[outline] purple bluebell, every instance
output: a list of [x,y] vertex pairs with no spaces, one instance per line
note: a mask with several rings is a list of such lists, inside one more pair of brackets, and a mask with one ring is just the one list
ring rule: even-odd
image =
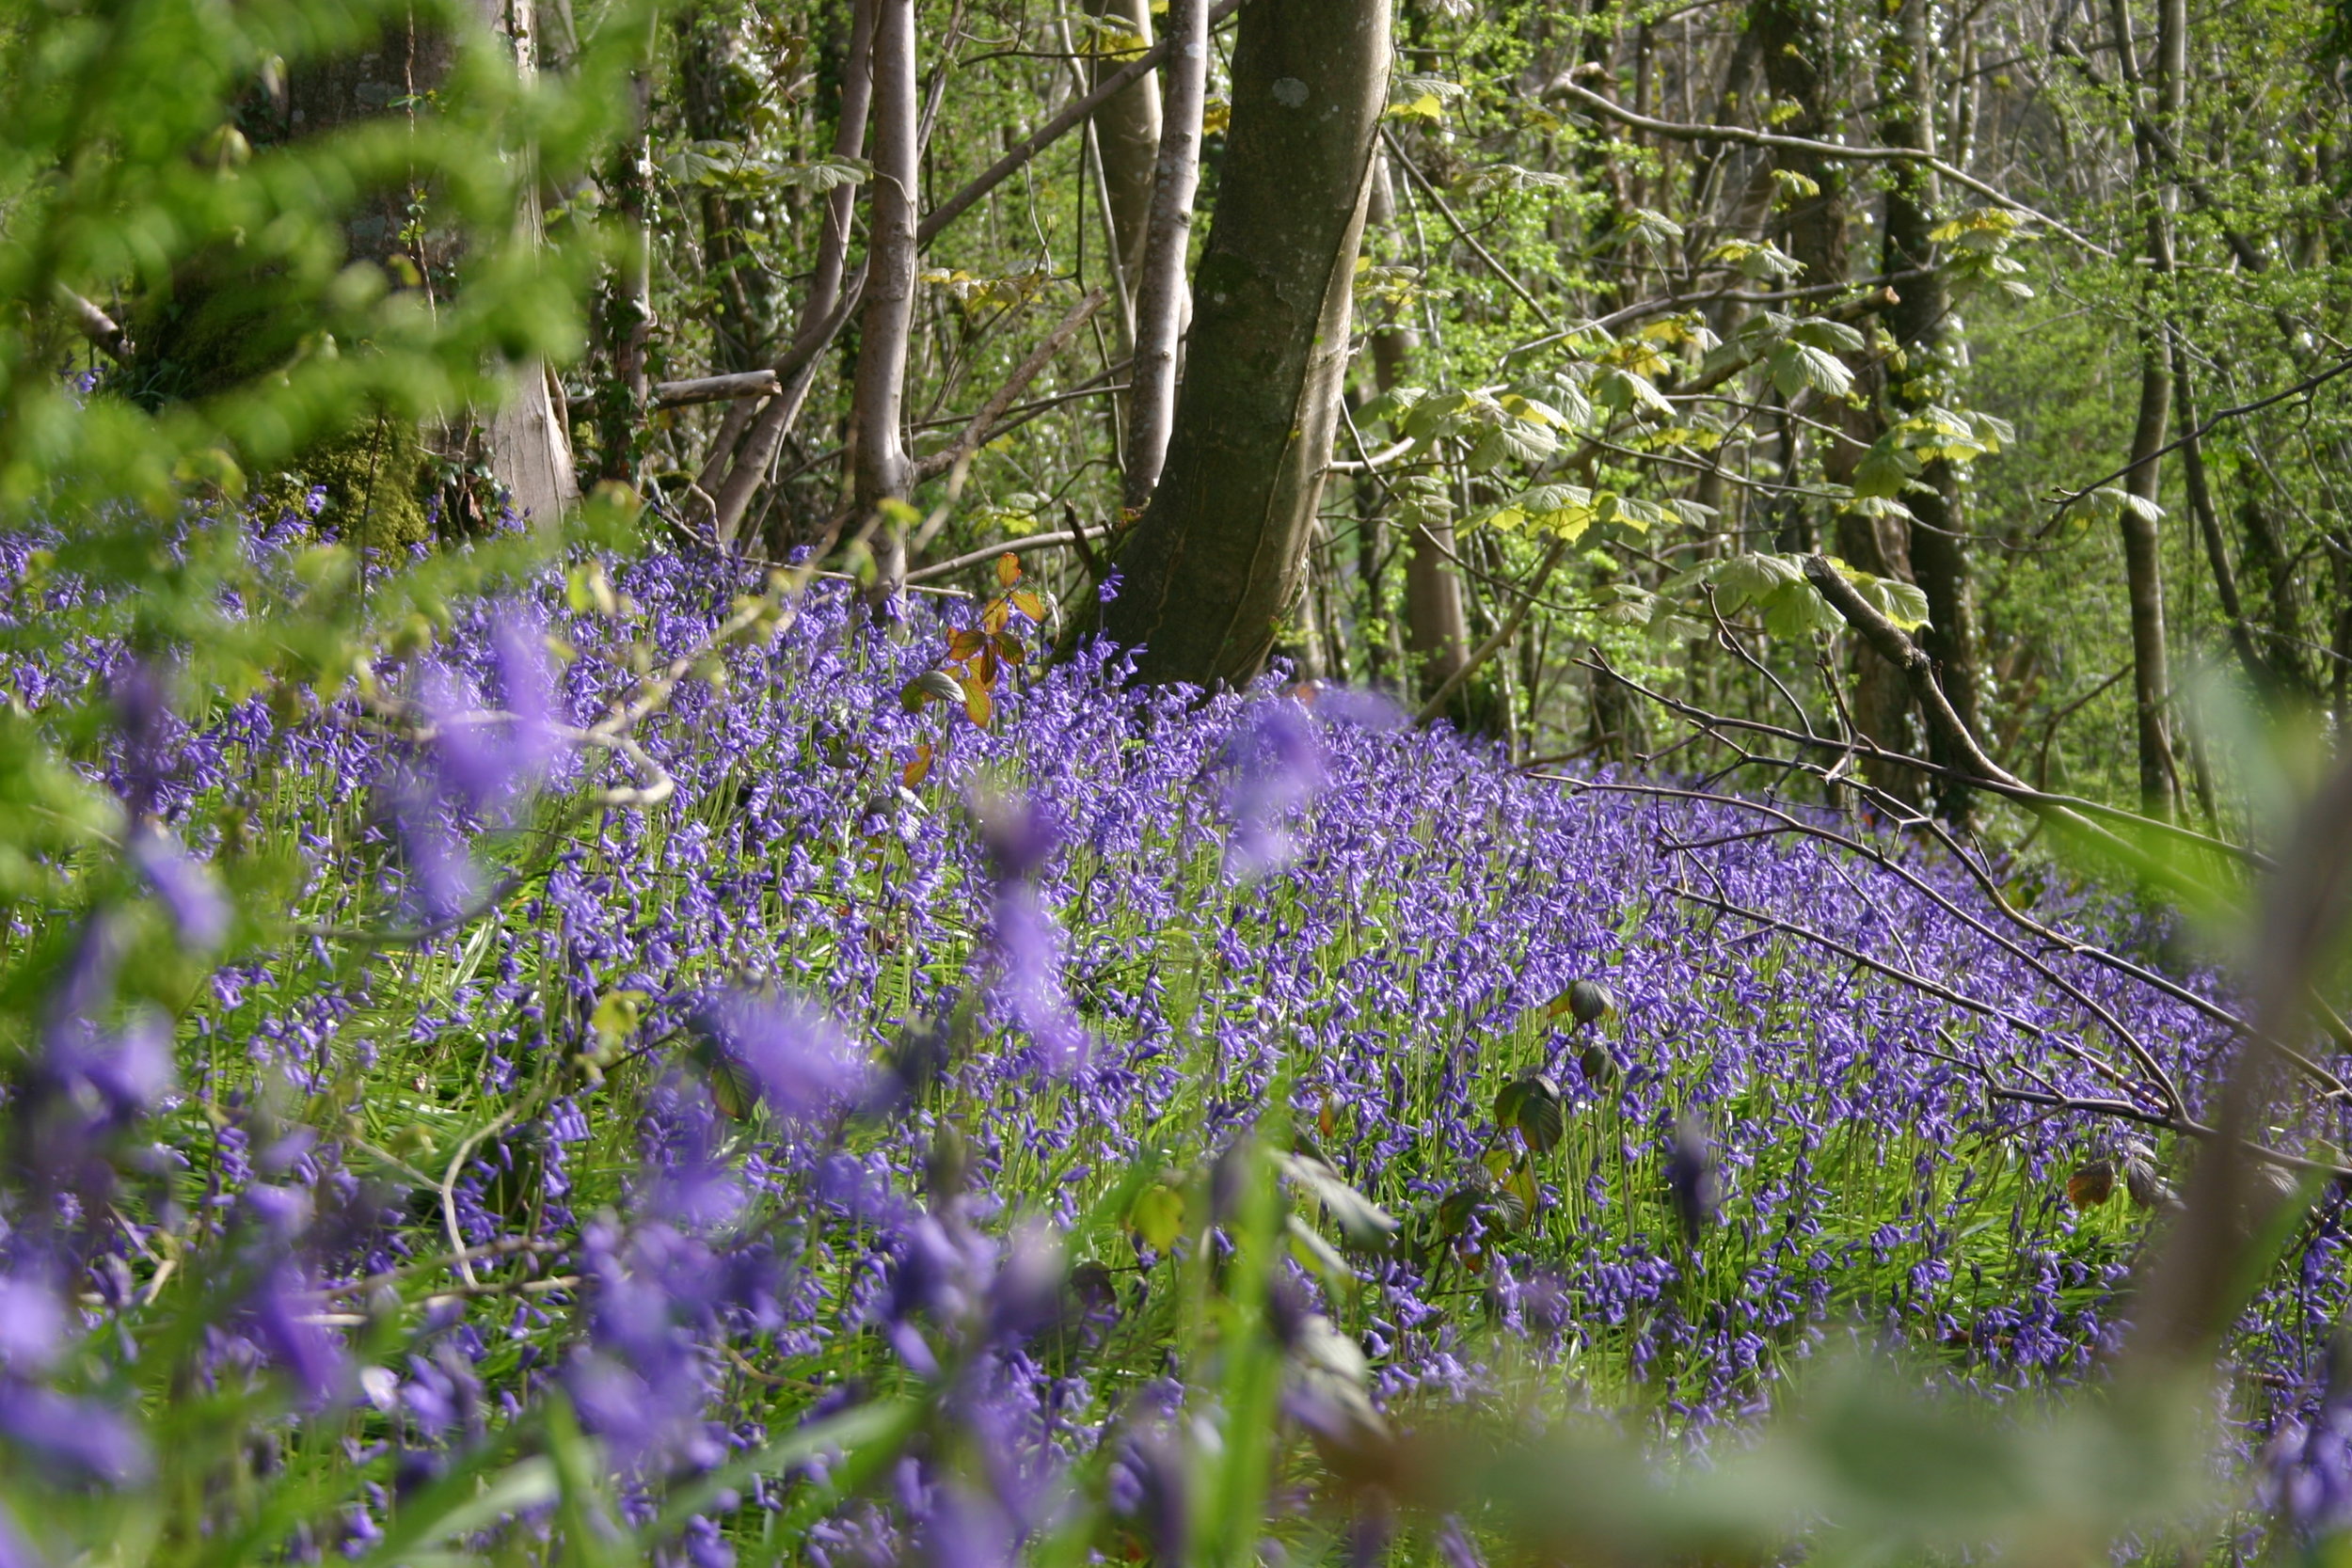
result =
[[1298,850],[1294,816],[1319,797],[1329,781],[1325,750],[1311,720],[1298,702],[1287,697],[1262,699],[1246,713],[1226,744],[1223,761],[1230,771],[1223,800],[1232,827],[1226,856],[1227,874],[1244,881],[1258,879],[1291,863]]
[[867,1070],[836,1023],[818,1008],[803,1000],[772,996],[743,990],[731,990],[707,996],[696,1008],[696,1026],[751,1075],[764,1104],[778,1117],[798,1122],[820,1116],[857,1099],[866,1084]]
[[70,1479],[120,1484],[143,1480],[152,1468],[151,1455],[144,1437],[129,1419],[98,1400],[72,1397],[10,1378],[0,1378],[0,1439],[16,1448],[31,1464]]
[[138,824],[132,829],[125,843],[127,856],[162,902],[184,948],[205,954],[218,947],[228,935],[231,912],[230,903],[211,870],[187,853],[167,831],[153,824]]

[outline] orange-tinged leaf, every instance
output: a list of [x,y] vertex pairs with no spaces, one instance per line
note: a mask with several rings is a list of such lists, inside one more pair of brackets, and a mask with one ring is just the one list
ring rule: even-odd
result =
[[993,715],[993,700],[986,689],[977,684],[966,687],[964,706],[967,715],[976,725],[985,728],[990,724]]
[[1041,624],[1046,620],[1045,607],[1041,595],[1029,589],[1017,589],[1009,595],[1014,606],[1032,622]]
[[928,741],[917,746],[914,757],[902,770],[902,783],[909,787],[919,785],[931,770],[935,758],[933,748]]
[[1022,578],[1022,568],[1017,555],[1009,551],[999,555],[995,563],[995,574],[1001,588],[1009,588]]
[[949,657],[957,659],[966,659],[987,644],[989,634],[975,628],[954,628],[949,633]]
[[2112,1196],[2116,1183],[2115,1166],[2110,1160],[2098,1160],[2082,1164],[2068,1178],[2065,1196],[2072,1206],[2078,1209],[2093,1207],[2106,1203]]
[[993,689],[1002,672],[1002,665],[993,646],[983,650],[971,665],[973,677],[982,688]]
[[999,598],[990,602],[984,609],[981,615],[981,627],[991,635],[1002,633],[1009,624],[1010,610],[1007,600]]
[[999,634],[993,642],[998,656],[1009,663],[1017,665],[1025,662],[1026,650],[1018,639],[1009,634]]

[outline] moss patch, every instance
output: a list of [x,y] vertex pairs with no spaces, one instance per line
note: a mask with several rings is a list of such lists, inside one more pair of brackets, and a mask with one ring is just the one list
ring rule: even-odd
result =
[[402,547],[429,540],[433,532],[422,499],[430,462],[413,422],[382,416],[304,450],[289,470],[273,476],[259,488],[268,512],[303,509],[308,493],[316,486],[325,488],[325,503],[317,517],[318,525],[346,542],[379,548]]

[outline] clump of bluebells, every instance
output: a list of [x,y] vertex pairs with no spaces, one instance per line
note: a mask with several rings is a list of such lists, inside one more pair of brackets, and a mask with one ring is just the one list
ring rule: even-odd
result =
[[[10,1068],[0,1261],[0,1562],[62,1560],[129,1529],[103,1498],[188,1510],[172,1529],[298,1560],[586,1540],[678,1560],[1004,1561],[1075,1532],[1103,1553],[1184,1559],[1241,1498],[1249,1524],[1312,1554],[1377,1537],[1354,1462],[1424,1414],[1505,1399],[1700,1447],[1759,1419],[1787,1371],[1829,1338],[1884,1338],[1995,1399],[2095,1378],[2171,1147],[1988,1084],[2094,1100],[2195,1089],[2228,1042],[2204,975],[2159,986],[2082,952],[2007,942],[1967,867],[1912,859],[1902,875],[1717,801],[1520,778],[1477,744],[1409,727],[1375,698],[1267,682],[1219,696],[1133,687],[1105,645],[1043,667],[1041,628],[1009,620],[1032,655],[982,711],[925,697],[971,607],[935,603],[883,629],[831,588],[789,591],[757,635],[709,642],[762,585],[707,557],[589,560],[460,611],[431,643],[386,650],[361,690],[171,698],[171,653],[91,635],[0,664],[0,696],[39,721],[103,690],[112,720],[87,770],[119,802],[123,874],[91,867],[80,907],[7,906],[0,941],[19,985],[41,982]],[[2343,1387],[2324,1351],[2345,1307],[2340,1202],[2328,1201],[2237,1325],[2238,1418],[2279,1493],[2318,1527],[2342,1515]],[[2049,895],[2038,916],[2092,940],[2119,934],[2095,900]],[[11,625],[76,609],[80,590],[59,578],[4,602]],[[682,656],[690,668],[614,739],[593,736]],[[1476,1520],[1444,1519],[1428,1544],[1475,1561]],[[278,907],[232,912],[230,889],[271,889]],[[0,575],[29,582],[24,542],[8,540]],[[170,955],[170,975],[133,974],[132,954]]]

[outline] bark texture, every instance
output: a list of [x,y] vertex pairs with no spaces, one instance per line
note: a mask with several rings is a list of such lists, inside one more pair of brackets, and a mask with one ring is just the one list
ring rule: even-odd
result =
[[[1164,151],[1162,94],[1158,84],[1149,73],[1097,109],[1092,119],[1120,267],[1118,271],[1131,300],[1139,300],[1141,277],[1153,212],[1156,166]],[[1089,0],[1089,10],[1100,22],[1138,38],[1147,46],[1153,41],[1150,0]],[[1125,62],[1098,56],[1089,71],[1089,88],[1098,87]],[[1173,4],[1168,17],[1171,32],[1179,25]],[[1199,0],[1196,7],[1205,18],[1206,0]],[[1180,64],[1172,55],[1168,66],[1172,75]]]
[[[1928,600],[1929,622],[1917,640],[1935,666],[1938,682],[1961,725],[1972,736],[1981,735],[1979,658],[1969,565],[1962,537],[1965,528],[1960,476],[1949,462],[1930,463],[1903,499],[1916,522],[1906,531],[1911,574]],[[1888,379],[1889,401],[1897,412],[1906,416],[1940,400],[1952,379],[1947,353],[1951,300],[1930,237],[1936,222],[1934,175],[1915,164],[1895,165],[1885,197],[1883,270],[1890,275],[1917,273],[1900,281],[1886,325],[1903,352],[1903,368]],[[1903,0],[1883,56],[1881,135],[1884,143],[1934,153],[1934,95],[1928,0]],[[1955,824],[1965,824],[1972,809],[1967,785],[1945,779],[1935,788],[1940,813]],[[1930,759],[1957,768],[1943,740],[1930,731]]]
[[1232,121],[1209,244],[1196,283],[1194,318],[1167,467],[1151,505],[1118,552],[1124,590],[1104,610],[1105,627],[1118,641],[1140,648],[1138,673],[1152,681],[1242,682],[1261,668],[1295,595],[1331,447],[1346,361],[1353,275],[1391,55],[1388,0],[1258,0],[1243,11],[1232,68]]
[[1146,506],[1160,478],[1173,420],[1180,347],[1189,298],[1187,270],[1208,64],[1208,0],[1171,0],[1168,21],[1170,46],[1150,208],[1148,240],[1130,277],[1135,286],[1135,335],[1127,449],[1124,454],[1124,504],[1132,512]]
[[896,597],[903,583],[907,562],[902,530],[887,517],[875,520],[884,502],[903,499],[912,482],[912,465],[902,438],[902,401],[916,278],[916,191],[919,173],[914,0],[879,0],[872,42],[874,143],[868,256],[851,418],[854,500],[860,525],[872,526],[877,572],[868,600],[878,604]]

